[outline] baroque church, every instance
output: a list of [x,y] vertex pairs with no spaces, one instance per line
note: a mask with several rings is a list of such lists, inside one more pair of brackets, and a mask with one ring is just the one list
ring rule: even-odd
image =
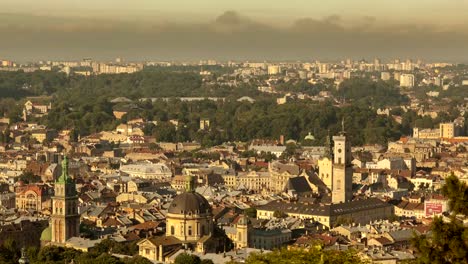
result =
[[66,241],[72,237],[76,237],[79,236],[80,217],[78,210],[78,197],[75,183],[68,173],[68,158],[65,156],[61,163],[62,167],[62,174],[56,179],[54,187],[55,194],[52,198],[52,213],[48,227],[41,233],[41,245],[45,246],[50,244],[55,245],[64,245]]
[[187,176],[186,185],[186,191],[176,196],[173,200],[168,209],[166,217],[166,231],[165,235],[148,238],[144,239],[138,243],[139,249],[139,255],[154,261],[164,262],[169,257],[180,249],[186,249],[204,253],[213,253],[220,252],[226,249],[227,238],[216,226],[213,219],[212,209],[208,201],[200,194],[195,191],[195,181],[193,176]]

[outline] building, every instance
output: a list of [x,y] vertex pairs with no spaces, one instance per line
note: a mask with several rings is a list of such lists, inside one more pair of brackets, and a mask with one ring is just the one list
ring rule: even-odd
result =
[[151,163],[147,164],[137,164],[125,165],[121,166],[120,171],[125,173],[129,175],[130,177],[146,179],[156,179],[161,180],[170,179],[172,175],[172,171],[163,163],[152,164]]
[[456,135],[456,130],[455,123],[441,123],[440,126],[440,138],[449,138],[447,139],[454,138]]
[[328,135],[326,140],[327,142],[325,149],[326,149],[324,157],[318,160],[319,175],[318,173],[318,175],[321,181],[326,185],[328,189],[332,190],[333,168],[333,164],[332,157],[330,151],[330,145],[331,145],[329,136]]
[[24,211],[29,210],[40,212],[44,209],[47,209],[51,207],[51,198],[53,193],[51,188],[47,185],[41,184],[34,184],[24,185],[21,181],[15,189],[16,197],[16,209]]
[[351,201],[353,197],[352,187],[352,183],[353,173],[351,159],[352,158],[350,145],[346,138],[344,131],[341,134],[341,135],[333,137],[334,145],[333,171],[332,190],[332,203],[342,203]]
[[221,249],[224,244],[225,237],[216,237],[214,230],[215,226],[213,220],[213,215],[211,207],[207,200],[200,194],[195,191],[195,179],[191,176],[187,176],[186,192],[175,197],[169,207],[166,217],[166,234],[162,236],[146,238],[138,243],[139,249],[139,255],[156,262],[166,262],[170,256],[180,249],[185,248],[204,253],[216,252]]
[[204,130],[209,128],[210,126],[210,120],[208,119],[200,119],[200,130]]
[[357,224],[366,224],[372,221],[386,219],[393,215],[394,211],[392,205],[375,198],[370,198],[363,200],[355,200],[350,202],[335,204],[315,204],[304,202],[274,201],[267,204],[256,207],[257,211],[257,218],[262,219],[270,219],[274,217],[275,212],[279,211],[282,212],[288,216],[301,219],[311,219],[329,228],[336,226],[341,220],[349,220],[354,222]]
[[73,237],[79,237],[80,216],[78,212],[78,197],[75,183],[68,173],[68,158],[65,156],[62,162],[62,173],[55,183],[55,195],[52,199],[52,215],[51,215],[49,227],[44,230],[41,236],[41,239],[43,243],[51,242],[53,244],[58,244],[65,245],[66,241]]
[[401,74],[400,79],[400,87],[410,88],[414,87],[415,83],[415,76],[412,74]]
[[268,168],[270,175],[271,181],[270,185],[270,189],[274,192],[278,193],[283,192],[290,178],[297,177],[300,173],[300,169],[297,165],[292,163],[284,164],[280,162],[275,161],[270,163]]
[[269,66],[268,67],[268,74],[271,75],[276,75],[280,73],[281,71],[281,67],[278,65],[271,65]]

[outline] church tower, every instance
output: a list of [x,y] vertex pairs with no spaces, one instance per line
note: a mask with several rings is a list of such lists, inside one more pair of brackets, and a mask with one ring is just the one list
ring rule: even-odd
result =
[[55,183],[55,194],[52,200],[52,213],[50,226],[52,226],[51,243],[60,243],[62,244],[70,238],[75,236],[79,236],[79,231],[80,217],[77,210],[78,204],[78,198],[75,184],[68,174],[68,158],[65,156],[62,162],[62,173]]
[[237,249],[245,248],[249,247],[249,220],[246,215],[241,215],[236,225],[236,229],[237,233],[236,235],[235,244]]
[[353,197],[352,188],[352,173],[353,175],[351,160],[351,149],[349,143],[346,139],[346,134],[344,131],[344,124],[343,129],[339,136],[333,136],[334,145],[333,168],[332,196],[332,203],[338,203],[347,202],[351,201]]

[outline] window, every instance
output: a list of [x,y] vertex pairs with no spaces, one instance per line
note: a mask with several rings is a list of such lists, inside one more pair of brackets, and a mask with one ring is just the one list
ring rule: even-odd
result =
[[340,190],[341,190],[341,180],[337,180],[336,184],[337,182],[337,188],[335,189]]
[[175,230],[174,226],[171,226],[170,229],[170,234],[173,235],[175,234]]
[[342,160],[340,156],[338,159],[338,164],[342,164]]
[[150,254],[150,250],[149,249],[145,249],[145,254],[148,255]]
[[191,236],[192,234],[192,226],[188,226],[188,235]]
[[205,227],[203,224],[201,227],[201,234],[202,236],[205,235]]

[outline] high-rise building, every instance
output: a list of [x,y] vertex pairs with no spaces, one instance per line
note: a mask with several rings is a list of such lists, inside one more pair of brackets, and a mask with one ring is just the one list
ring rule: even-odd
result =
[[455,123],[440,123],[440,138],[449,138],[449,139],[454,137],[457,136],[456,130]]
[[346,139],[346,135],[343,129],[339,136],[333,136],[334,146],[333,169],[332,196],[332,203],[340,203],[347,202],[351,201],[353,197],[352,186],[352,178],[353,174],[351,160],[351,149],[349,143]]
[[268,66],[268,74],[271,75],[276,75],[280,73],[281,71],[281,70],[280,66],[276,65],[272,65]]
[[400,79],[400,87],[403,87],[410,88],[414,87],[415,83],[415,76],[412,74],[401,74]]
[[55,195],[52,199],[52,213],[50,221],[51,229],[51,242],[62,244],[72,237],[79,236],[80,217],[78,211],[78,198],[75,183],[68,174],[68,158],[65,156],[62,162],[62,173],[55,183]]

